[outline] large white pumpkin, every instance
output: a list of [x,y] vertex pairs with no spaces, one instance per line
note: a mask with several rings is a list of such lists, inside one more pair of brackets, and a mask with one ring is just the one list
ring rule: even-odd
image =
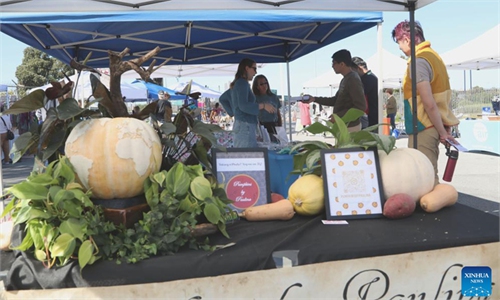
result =
[[151,126],[145,122],[134,118],[100,118],[81,121],[71,132],[67,139],[65,146],[65,153],[74,167],[80,181],[84,187],[91,190],[94,198],[103,199],[126,198],[139,195],[143,190],[143,182],[151,173],[158,172],[161,166],[161,143],[157,134]]
[[399,193],[404,193],[410,195],[414,201],[419,201],[422,196],[433,190],[434,184],[434,169],[429,159],[421,152],[412,148],[399,148],[391,151],[388,155],[383,151],[378,151],[383,186],[385,199]]

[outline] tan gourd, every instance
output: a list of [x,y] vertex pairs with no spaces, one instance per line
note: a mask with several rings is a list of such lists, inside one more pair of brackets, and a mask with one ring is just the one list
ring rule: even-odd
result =
[[421,152],[412,148],[398,148],[387,154],[384,151],[378,150],[384,195],[385,199],[389,199],[391,196],[402,193],[410,196],[416,202],[424,195],[432,191],[434,184],[434,169],[429,159]]
[[289,200],[298,214],[308,216],[314,216],[320,214],[324,209],[325,205],[323,179],[317,175],[309,174],[298,178],[289,188],[288,197]]
[[288,200],[284,199],[274,203],[267,204],[251,207],[244,210],[239,216],[246,219],[249,221],[261,221],[284,220],[290,220],[294,215],[294,210],[292,204]]
[[457,202],[458,198],[458,193],[456,189],[452,185],[448,184],[441,183],[441,184],[436,185],[432,191],[425,195],[420,199],[420,205],[425,212],[431,213],[436,212],[445,207],[453,205]]
[[91,190],[95,198],[102,199],[124,198],[138,196],[143,190],[143,182],[151,174],[159,171],[161,164],[161,143],[157,134],[151,126],[145,122],[134,118],[101,118],[87,120],[80,123],[73,129],[67,139],[65,146],[65,153],[73,166],[80,182],[86,188]]

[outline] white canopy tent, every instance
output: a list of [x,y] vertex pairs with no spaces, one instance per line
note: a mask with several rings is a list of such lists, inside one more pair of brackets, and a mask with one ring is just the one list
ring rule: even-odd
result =
[[[377,53],[365,60],[367,64],[368,69],[372,71],[377,77],[381,77],[382,81],[382,86],[385,88],[399,88],[403,77],[407,67],[407,61],[402,58],[395,55],[384,49],[383,49],[381,54],[377,52]],[[342,75],[335,73],[332,68],[331,70],[305,82],[303,85],[303,89],[316,88],[338,88],[339,84],[342,79]],[[382,64],[382,70],[378,67]]]
[[460,46],[445,53],[441,56],[446,65],[448,70],[472,70],[495,69],[500,68],[500,24],[499,24],[474,39],[467,42]]
[[470,89],[472,89],[472,70],[485,70],[500,69],[500,23],[481,35],[467,42],[462,45],[447,52],[441,56],[448,70],[464,70],[464,90],[466,90],[466,71],[469,70],[470,74]]
[[[194,77],[229,76],[234,76],[237,69],[237,64],[202,64],[198,65],[164,65],[154,72],[151,76],[153,78],[176,78],[181,79],[183,78],[190,79]],[[139,79],[140,77],[133,69],[122,74],[121,78],[126,80]],[[109,68],[100,68],[99,71],[105,74],[109,74]],[[265,64],[258,64],[259,69],[263,68]]]

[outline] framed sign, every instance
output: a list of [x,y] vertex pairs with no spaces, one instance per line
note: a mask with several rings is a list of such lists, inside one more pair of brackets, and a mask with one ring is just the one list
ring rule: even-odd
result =
[[341,148],[339,149],[330,149],[321,151],[321,159],[323,167],[323,175],[325,198],[326,215],[327,219],[349,219],[382,217],[382,211],[385,200],[383,194],[378,154],[377,149],[373,148],[366,149],[362,148]]
[[271,198],[270,185],[268,154],[266,148],[227,148],[227,152],[216,149],[212,149],[213,171],[219,183],[224,184],[224,188],[229,199],[233,200],[232,208],[240,213],[245,209],[254,206],[269,203]]

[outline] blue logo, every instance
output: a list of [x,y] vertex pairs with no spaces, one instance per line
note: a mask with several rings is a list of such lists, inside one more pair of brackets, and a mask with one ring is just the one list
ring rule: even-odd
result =
[[478,266],[472,267],[468,266],[462,268],[462,283],[461,287],[462,295],[466,297],[486,297],[491,295],[492,291],[491,267]]

